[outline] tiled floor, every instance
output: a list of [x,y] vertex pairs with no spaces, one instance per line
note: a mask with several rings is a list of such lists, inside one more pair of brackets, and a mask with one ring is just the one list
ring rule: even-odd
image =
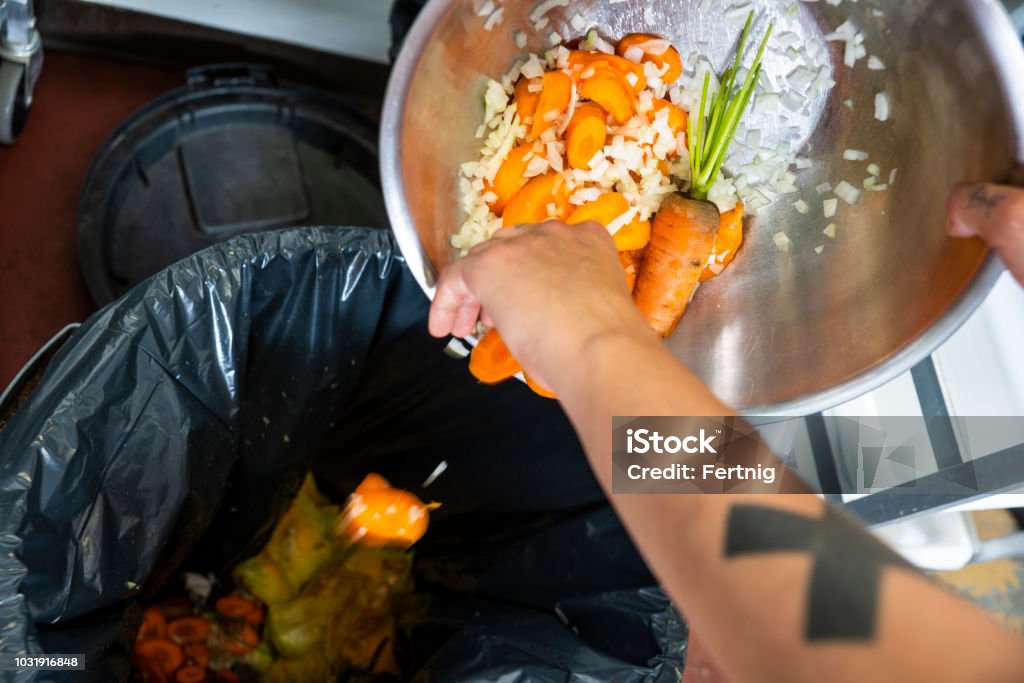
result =
[[0,147],[0,366],[0,392],[36,350],[67,323],[84,320],[94,309],[79,271],[76,243],[75,212],[79,191],[93,157],[109,134],[137,108],[184,81],[181,73],[103,59],[48,52],[25,133],[13,148]]
[[[941,580],[964,594],[1018,634],[1024,637],[1024,559],[1003,559],[981,564],[976,564],[955,572],[943,572],[938,575]],[[1012,516],[1003,509],[973,513],[979,537],[983,541],[1017,532],[1018,528]]]

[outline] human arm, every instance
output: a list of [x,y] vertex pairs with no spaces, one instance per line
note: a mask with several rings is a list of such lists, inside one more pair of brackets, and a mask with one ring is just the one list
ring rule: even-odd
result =
[[646,327],[629,299],[611,240],[599,225],[568,227],[551,223],[505,231],[442,274],[430,320],[431,333],[469,335],[479,315],[497,327],[525,371],[556,392],[574,425],[598,479],[653,572],[693,626],[724,674],[732,681],[821,681],[824,674],[836,681],[907,681],[1019,680],[1024,668],[1024,646],[976,609],[907,566],[860,527],[813,496],[611,495],[611,418],[617,415],[727,415],[732,414],[691,371],[674,359]]

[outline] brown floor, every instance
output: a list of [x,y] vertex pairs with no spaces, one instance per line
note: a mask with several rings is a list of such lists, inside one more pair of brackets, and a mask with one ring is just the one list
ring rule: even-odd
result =
[[91,160],[109,134],[137,108],[183,82],[182,73],[98,58],[48,52],[26,129],[14,148],[0,147],[0,349],[0,392],[35,351],[67,323],[84,320],[94,309],[79,269],[76,242],[75,214],[78,194]]

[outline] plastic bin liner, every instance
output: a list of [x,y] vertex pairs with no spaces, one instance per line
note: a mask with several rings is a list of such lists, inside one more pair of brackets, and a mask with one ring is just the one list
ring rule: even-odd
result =
[[[370,229],[313,228],[239,237],[185,259],[137,287],[90,319],[57,353],[40,384],[0,437],[0,653],[85,653],[86,672],[42,672],[34,680],[124,681],[130,676],[131,644],[144,603],[180,568],[229,576],[232,565],[258,551],[311,467],[322,489],[340,500],[370,471],[380,472],[396,485],[442,503],[416,553],[417,589],[429,595],[429,614],[407,639],[406,656],[419,681],[678,681],[684,661],[687,630],[651,576],[593,479],[572,428],[556,403],[538,398],[519,382],[483,387],[426,332],[427,301],[406,268],[389,233]],[[427,488],[422,484],[442,462],[448,466]],[[32,674],[5,672],[7,680],[33,680]]]

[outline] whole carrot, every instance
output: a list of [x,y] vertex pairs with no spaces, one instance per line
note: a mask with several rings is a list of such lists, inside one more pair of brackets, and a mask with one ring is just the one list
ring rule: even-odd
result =
[[677,193],[667,197],[654,219],[651,241],[646,251],[633,296],[634,302],[654,331],[666,339],[674,331],[695,292],[713,249],[720,222],[719,211],[713,203],[694,200]]
[[666,198],[654,219],[651,241],[647,248],[634,293],[634,302],[654,330],[664,338],[670,336],[677,326],[696,290],[715,246],[715,240],[721,225],[721,216],[716,205],[706,200],[718,176],[743,114],[750,102],[761,71],[761,61],[772,30],[770,25],[743,84],[735,89],[742,56],[755,18],[751,11],[741,37],[734,62],[723,73],[720,90],[708,100],[711,76],[706,74],[698,116],[689,117],[687,123],[687,142],[690,153],[690,187],[686,195],[676,193]]

